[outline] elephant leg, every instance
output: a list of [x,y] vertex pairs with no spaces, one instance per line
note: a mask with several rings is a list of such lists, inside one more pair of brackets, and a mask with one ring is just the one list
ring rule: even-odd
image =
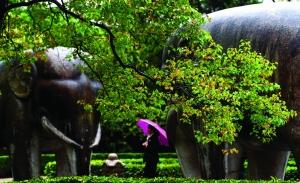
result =
[[200,178],[204,177],[203,176],[201,170],[202,169],[200,164],[199,164],[196,146],[193,129],[192,129],[191,125],[179,123],[178,114],[175,110],[171,110],[168,115],[167,120],[167,131],[169,139],[170,142],[174,145],[179,161],[182,171],[185,177]]
[[37,129],[35,129],[33,125],[34,121],[31,115],[31,103],[28,101],[22,101],[18,99],[13,97],[9,102],[6,113],[7,121],[11,122],[12,135],[12,139],[10,147],[10,153],[12,161],[12,172],[14,180],[22,180],[26,179],[35,178],[40,175],[40,155],[39,140],[38,136]]
[[30,159],[30,164],[31,174],[32,178],[36,178],[40,176],[41,164],[40,165],[41,159],[40,145],[39,136],[38,137],[37,133],[33,133],[33,137],[31,138],[30,151],[29,155]]
[[170,142],[175,146],[176,151],[184,176],[187,177],[210,179],[210,178],[217,179],[224,178],[225,176],[223,160],[222,147],[211,144],[205,144],[197,143],[194,134],[194,130],[201,128],[200,124],[195,120],[190,124],[181,123],[179,120],[178,114],[175,110],[171,110],[168,115],[167,122],[167,131]]
[[29,139],[25,138],[19,139],[12,144],[11,145],[12,168],[12,171],[14,180],[21,180],[33,178],[38,178],[40,175],[40,154],[39,141],[38,137],[35,132],[34,134],[33,132],[33,137]]
[[290,152],[288,151],[284,151],[265,149],[253,149],[249,148],[247,149],[248,165],[249,175],[249,179],[271,179],[271,177],[275,177],[280,179],[284,179],[285,172],[285,168],[287,164],[288,159]]
[[32,178],[31,177],[30,175],[30,171],[29,166],[30,168],[29,159],[27,153],[28,149],[28,145],[29,144],[25,143],[16,142],[10,145],[12,165],[12,175],[15,181],[23,180]]
[[72,176],[77,175],[76,162],[76,154],[74,149],[72,146],[65,144],[66,145],[62,145],[62,147],[56,154],[56,164],[57,164],[56,168],[56,172],[57,176]]
[[[224,148],[224,146],[222,145],[217,145],[213,143],[204,144],[197,142],[196,145],[197,152],[198,158],[198,162],[199,162],[201,166],[202,178],[205,179],[224,179],[225,177],[224,156],[225,155],[221,152]],[[195,119],[192,123],[192,129],[195,130],[203,130],[202,127],[201,122]]]
[[[225,178],[230,179],[242,179],[243,177],[244,169],[243,165],[244,159],[244,152],[241,145],[240,145],[238,141],[237,141],[232,144],[228,144],[228,143],[225,144],[224,155],[224,160],[225,174]],[[236,149],[237,151],[238,152],[234,152],[233,149]]]

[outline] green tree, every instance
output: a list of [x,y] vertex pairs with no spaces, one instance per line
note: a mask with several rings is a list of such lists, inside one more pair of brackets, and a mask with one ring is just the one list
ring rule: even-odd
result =
[[[285,123],[294,113],[287,109],[284,102],[280,100],[279,86],[267,80],[276,66],[251,50],[248,42],[243,42],[239,48],[230,50],[222,50],[221,46],[214,43],[209,34],[200,29],[205,20],[202,15],[190,6],[188,0],[166,0],[162,1],[140,0],[89,0],[85,1],[77,0],[62,1],[54,0],[33,0],[29,1],[9,0],[0,12],[3,22],[1,38],[0,59],[8,60],[17,56],[22,60],[26,61],[23,50],[39,51],[48,47],[63,46],[76,48],[74,53],[79,55],[87,66],[83,70],[102,82],[104,87],[98,98],[99,110],[102,114],[104,128],[117,132],[124,131],[128,134],[134,134],[138,133],[135,123],[138,118],[148,118],[160,122],[164,121],[168,110],[174,106],[183,108],[183,121],[188,122],[190,118],[195,115],[201,118],[206,127],[203,132],[197,132],[199,140],[205,143],[211,141],[218,143],[225,141],[233,141],[241,127],[240,122],[245,119],[245,114],[250,114],[250,122],[253,126],[253,133],[264,140],[268,140],[275,135],[274,130]],[[178,49],[177,57],[162,64],[160,55],[169,37],[180,27],[189,24],[189,31],[184,36],[191,45]]]

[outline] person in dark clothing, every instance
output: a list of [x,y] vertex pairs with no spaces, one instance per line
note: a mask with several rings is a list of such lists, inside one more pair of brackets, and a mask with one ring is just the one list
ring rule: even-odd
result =
[[157,168],[157,164],[159,160],[158,150],[159,148],[158,135],[159,135],[157,130],[153,127],[149,125],[148,128],[148,134],[147,139],[142,145],[145,147],[143,160],[145,164],[143,177],[154,178],[157,174],[156,170]]

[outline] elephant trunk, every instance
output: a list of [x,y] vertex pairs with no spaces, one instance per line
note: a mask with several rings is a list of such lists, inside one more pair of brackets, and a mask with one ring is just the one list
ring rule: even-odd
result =
[[101,137],[101,128],[97,113],[83,111],[80,118],[78,119],[79,121],[74,120],[75,124],[73,126],[76,128],[73,128],[74,137],[75,137],[76,141],[82,144],[83,148],[81,149],[76,149],[77,169],[77,174],[80,175],[89,175],[90,173],[90,164],[92,149],[93,148],[99,144]]
[[84,148],[84,149],[81,150],[77,149],[76,152],[77,166],[76,164],[77,170],[77,175],[81,176],[84,175],[90,175],[91,170],[90,172],[91,166],[90,167],[91,155],[92,151],[93,150]]
[[[43,116],[41,119],[42,125],[45,130],[49,132],[58,139],[62,141],[71,147],[74,148],[76,157],[75,159],[76,163],[76,167],[74,171],[76,175],[90,175],[90,163],[92,150],[95,146],[99,144],[101,137],[101,127],[100,122],[94,122],[94,118],[93,114],[83,114],[79,120],[80,121],[74,120],[74,124],[73,129],[74,129],[73,134],[74,139],[67,137],[63,132],[58,129],[49,121],[47,117]],[[64,169],[64,165],[63,166]]]

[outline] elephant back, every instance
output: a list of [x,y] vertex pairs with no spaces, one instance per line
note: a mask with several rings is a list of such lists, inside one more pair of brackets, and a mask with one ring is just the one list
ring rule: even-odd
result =
[[[240,40],[245,39],[250,41],[254,50],[257,51],[270,60],[278,62],[278,67],[272,79],[281,85],[281,93],[283,98],[287,103],[289,107],[297,111],[299,115],[300,109],[300,4],[290,3],[271,3],[267,4],[261,4],[251,5],[223,10],[209,14],[209,21],[202,27],[209,32],[214,40],[225,48],[238,47]],[[174,125],[175,119],[168,119],[170,137],[173,139],[175,148],[180,160],[188,165],[182,166],[185,177],[196,171],[190,171],[191,167],[199,166],[198,170],[199,174],[193,174],[194,177],[210,177],[217,178],[222,177],[222,171],[218,176],[217,170],[223,168],[212,168],[208,166],[201,168],[201,165],[212,165],[219,157],[222,162],[222,157],[224,157],[225,171],[227,171],[229,161],[223,155],[217,155],[221,152],[219,147],[212,147],[211,144],[204,145],[189,141],[181,143],[185,138],[195,130],[201,130],[201,123],[193,119],[189,131],[179,125]],[[299,131],[300,123],[299,116],[287,125],[290,130],[284,128],[279,130],[278,138],[268,145],[264,144],[248,136],[249,132],[244,136],[240,133],[240,139],[237,141],[251,150],[261,148],[274,150],[274,147],[281,152],[285,152],[288,148],[288,144],[283,142],[288,137],[281,138],[284,134],[297,133],[298,140],[293,143],[300,143],[300,135]],[[162,55],[162,61],[174,56],[170,48],[179,47],[187,45],[187,40],[180,37],[180,33],[185,31],[188,27],[180,27],[168,41]],[[186,152],[194,152],[193,158],[186,156]],[[205,170],[208,174],[211,173],[211,176],[207,176],[200,170]],[[296,129],[293,125],[295,121],[299,123]],[[239,158],[244,158],[241,156],[232,160],[236,161]],[[181,139],[176,145],[176,139]],[[185,146],[188,142],[192,145]],[[175,58],[181,56],[175,55]],[[293,134],[289,136],[297,136]]]
[[45,51],[40,53],[36,53],[35,56],[37,58],[36,67],[37,65],[38,74],[39,78],[48,79],[70,79],[78,77],[81,74],[80,67],[83,66],[83,62],[76,56],[72,55],[75,49],[71,48],[60,47],[56,47],[54,48],[50,48]]
[[203,28],[209,31],[215,41],[219,43],[226,48],[233,47],[237,47],[241,39],[250,40],[254,49],[262,54],[272,60],[279,60],[279,56],[285,51],[289,51],[289,55],[294,55],[296,50],[293,44],[295,39],[299,38],[300,24],[300,3],[267,3],[265,4],[258,4],[232,8],[227,9],[208,14],[210,21],[203,26]]
[[[269,60],[278,62],[277,69],[273,75],[273,80],[281,85],[281,91],[282,99],[285,100],[289,108],[293,109],[299,113],[300,111],[300,4],[288,2],[289,3],[272,3],[251,5],[223,10],[209,14],[211,21],[204,25],[203,28],[210,32],[214,40],[226,48],[237,47],[241,39],[245,39],[250,41],[253,48]],[[300,126],[300,116],[298,115],[289,122],[279,135],[290,136],[293,131],[289,130]],[[297,139],[300,140],[298,132],[291,136],[297,136]]]
[[250,40],[253,48],[254,49],[270,60],[278,62],[278,69],[272,78],[281,85],[283,99],[287,102],[290,107],[300,110],[300,92],[294,92],[300,89],[300,3],[267,3],[265,4],[258,4],[228,9],[209,14],[211,21],[205,24],[203,28],[209,31],[216,42],[226,48],[237,47],[241,39]]

